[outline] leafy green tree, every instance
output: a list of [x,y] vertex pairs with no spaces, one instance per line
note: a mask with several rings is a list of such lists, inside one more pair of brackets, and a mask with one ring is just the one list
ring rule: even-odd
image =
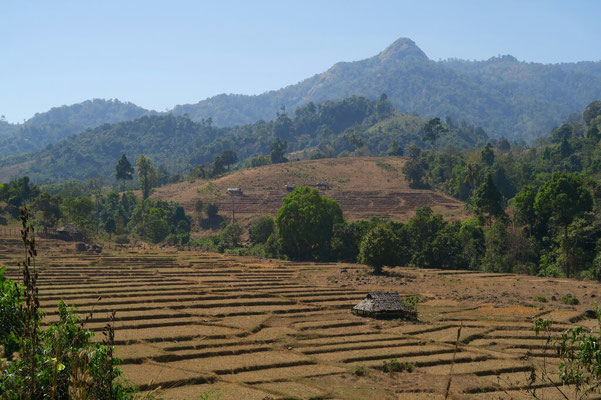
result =
[[403,156],[403,150],[396,141],[392,141],[388,149],[387,154],[390,156]]
[[217,155],[214,159],[213,164],[212,174],[213,176],[217,176],[225,172],[225,163],[222,157]]
[[242,236],[244,232],[244,228],[238,223],[234,222],[235,223],[228,224],[221,232],[219,236],[220,241],[224,248],[233,248],[240,247],[242,240]]
[[141,155],[137,162],[137,166],[140,183],[141,189],[142,187],[143,198],[146,199],[148,198],[152,189],[155,184],[157,176],[157,173],[155,169],[152,165],[149,159],[145,156]]
[[85,196],[83,197],[70,197],[64,198],[61,204],[61,212],[68,220],[76,224],[80,228],[84,229],[89,229],[92,223],[92,214],[94,210],[94,201],[89,197]]
[[407,231],[409,239],[411,243],[410,251],[411,257],[411,264],[422,267],[435,267],[438,260],[434,252],[433,242],[439,233],[447,224],[440,214],[435,214],[430,207],[421,207],[416,210],[416,214],[407,224]]
[[221,158],[225,166],[229,169],[230,166],[234,164],[238,161],[237,153],[230,149],[227,149],[221,152]]
[[[539,219],[546,220],[550,220],[563,231],[563,240],[567,243],[569,233],[568,228],[575,218],[579,217],[592,210],[593,201],[591,193],[587,188],[582,177],[579,174],[555,172],[552,176],[550,180],[540,187],[535,198],[534,208]],[[572,271],[571,262],[564,265],[566,276],[571,277],[575,271]],[[568,258],[567,250],[564,246],[563,252],[564,260]]]
[[45,231],[49,228],[54,227],[62,215],[60,207],[61,199],[57,196],[52,196],[48,193],[44,192],[37,197],[32,206],[33,209],[41,214],[42,223]]
[[361,241],[358,260],[363,263],[373,268],[374,274],[381,274],[383,266],[395,266],[398,259],[397,255],[399,239],[388,224],[379,224],[369,231]]
[[133,167],[127,158],[125,154],[122,154],[122,156],[116,165],[115,170],[116,168],[116,176],[115,174],[117,180],[132,180],[133,178],[134,169]]
[[441,122],[440,118],[437,117],[429,120],[425,125],[424,128],[423,140],[430,143],[433,146],[435,142],[439,139],[441,133],[447,132],[448,130]]
[[504,209],[504,198],[497,188],[493,180],[492,174],[489,173],[482,184],[478,188],[474,194],[473,199],[473,203],[475,210],[478,214],[484,214],[488,216],[488,218],[497,218],[506,216]]
[[24,311],[21,306],[21,299],[23,295],[22,287],[4,276],[6,268],[2,267],[0,270],[0,343],[4,353],[0,353],[0,357],[11,359],[13,354],[19,347],[20,335],[24,326]]
[[320,195],[317,190],[306,187],[299,187],[284,198],[282,207],[278,211],[276,222],[280,242],[286,254],[293,259],[322,259],[328,256],[332,236],[333,226],[343,221],[341,208],[335,200],[329,199]]
[[204,208],[204,201],[203,203],[202,199],[196,199],[194,205],[194,210],[196,214],[197,219],[200,220],[202,219],[202,216]]
[[481,153],[481,159],[483,163],[487,166],[492,166],[494,163],[495,159],[495,155],[491,144],[489,142],[484,148]]
[[466,219],[461,224],[458,234],[458,238],[463,248],[463,257],[465,261],[465,266],[469,269],[481,269],[482,259],[484,255],[486,247],[485,244],[485,233],[483,228],[476,219]]
[[288,144],[286,140],[281,141],[280,137],[277,137],[270,147],[270,155],[271,163],[274,164],[283,163],[288,161],[284,156],[287,150]]
[[217,216],[219,211],[219,207],[216,203],[209,201],[206,205],[205,211],[206,211],[207,218],[211,221],[215,220]]
[[424,182],[423,180],[426,173],[427,166],[423,161],[419,160],[410,159],[402,166],[402,171],[406,179],[410,182],[410,186],[418,188],[424,186]]
[[249,238],[252,244],[261,244],[266,242],[269,236],[273,234],[275,230],[275,224],[274,220],[271,216],[265,215],[252,221],[252,222],[249,228]]
[[104,229],[108,234],[109,232],[109,241],[112,237],[112,236],[116,231],[117,225],[115,220],[111,215],[104,223]]
[[588,105],[585,109],[583,113],[583,119],[585,123],[585,124],[590,125],[593,120],[599,116],[601,116],[601,100],[596,100],[598,101],[594,101]]
[[331,243],[331,251],[332,259],[339,261],[355,263],[359,253],[359,246],[364,233],[362,228],[359,223],[349,223],[343,222],[334,225]]

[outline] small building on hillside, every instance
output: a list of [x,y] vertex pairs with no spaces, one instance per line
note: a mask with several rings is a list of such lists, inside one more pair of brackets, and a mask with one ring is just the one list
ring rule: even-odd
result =
[[49,235],[57,239],[68,241],[75,241],[80,242],[85,241],[85,237],[83,233],[77,229],[75,225],[68,223],[58,228],[57,228],[54,235]]
[[327,180],[323,180],[318,183],[317,183],[316,187],[321,190],[328,190],[331,188]]
[[243,196],[243,193],[242,188],[238,187],[233,187],[235,188],[227,188],[227,194],[235,196]]
[[404,303],[398,292],[370,292],[365,298],[352,309],[353,314],[360,316],[387,319],[394,319],[398,318],[410,320],[417,320],[417,312],[415,308]]

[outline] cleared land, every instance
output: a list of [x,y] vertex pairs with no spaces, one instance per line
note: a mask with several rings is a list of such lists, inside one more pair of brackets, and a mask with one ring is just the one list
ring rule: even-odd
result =
[[[466,213],[463,203],[436,191],[415,189],[410,188],[401,171],[406,159],[395,157],[362,157],[360,158],[347,158],[312,160],[265,166],[237,171],[215,180],[199,180],[168,185],[157,189],[152,197],[179,202],[184,206],[187,212],[193,213],[195,199],[214,200],[220,205],[220,214],[229,218],[234,207],[237,220],[246,221],[255,216],[266,214],[275,215],[282,204],[282,199],[288,194],[284,185],[314,185],[325,179],[332,187],[328,190],[321,190],[322,194],[337,200],[342,207],[345,217],[350,220],[367,219],[373,216],[385,217],[396,220],[406,220],[413,216],[417,207],[427,206],[449,218],[464,218]],[[244,193],[243,197],[231,197],[226,194],[226,189],[233,187],[241,187]]]
[[[117,310],[116,338],[125,376],[145,390],[161,389],[164,399],[198,399],[201,393],[212,391],[221,395],[220,399],[442,399],[449,376],[458,327],[462,327],[451,387],[452,399],[526,398],[529,373],[541,363],[544,340],[532,332],[532,319],[539,316],[554,319],[557,332],[574,323],[593,326],[585,312],[600,293],[601,285],[596,283],[513,275],[434,270],[394,269],[386,276],[372,277],[362,265],[294,263],[171,250],[108,252],[99,255],[74,253],[73,244],[42,240],[38,242],[41,300],[49,321],[56,318],[56,304],[59,299],[78,306],[81,313],[95,312],[87,327],[100,331],[110,311]],[[379,321],[353,316],[349,310],[370,290],[396,290],[405,295],[418,295],[426,301],[419,305],[420,322]],[[22,253],[19,239],[2,237],[0,241],[0,262],[8,266],[8,274],[17,280],[21,276],[15,264]],[[413,372],[386,374],[379,369],[384,361],[394,359],[416,365]],[[563,306],[558,299],[569,293],[580,299],[580,306]],[[537,394],[559,399],[555,390],[542,384]],[[367,376],[356,376],[355,367],[369,367]],[[544,296],[549,302],[535,302],[532,296]],[[548,353],[552,367],[558,360]]]

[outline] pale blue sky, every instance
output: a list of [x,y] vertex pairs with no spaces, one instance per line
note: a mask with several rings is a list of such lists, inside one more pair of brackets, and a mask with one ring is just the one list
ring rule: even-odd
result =
[[306,1],[222,1],[152,1],[104,0],[44,1],[0,0],[0,111],[10,122],[17,122],[53,107],[94,98],[116,98],[161,111],[183,103],[193,103],[219,93],[256,94],[286,86],[325,70],[338,61],[353,61],[375,55],[399,37],[410,37],[433,60],[447,58],[484,59],[501,54],[511,54],[521,60],[550,63],[601,59],[601,0],[489,1],[485,0],[405,1]]

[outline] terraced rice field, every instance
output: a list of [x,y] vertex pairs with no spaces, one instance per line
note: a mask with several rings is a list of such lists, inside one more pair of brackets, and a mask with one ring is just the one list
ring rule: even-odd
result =
[[[100,332],[112,310],[117,311],[116,332],[117,350],[125,376],[145,391],[160,390],[164,399],[198,399],[203,392],[219,393],[221,399],[442,399],[454,358],[451,399],[527,398],[528,376],[543,358],[544,341],[532,331],[532,319],[541,316],[554,319],[557,333],[574,322],[591,325],[584,312],[601,292],[599,284],[522,276],[434,270],[396,269],[381,277],[368,276],[364,267],[356,265],[294,263],[171,250],[106,252],[100,255],[74,253],[72,244],[42,240],[38,242],[41,300],[49,321],[56,319],[56,304],[59,298],[76,305],[82,314],[94,312],[87,326]],[[349,309],[372,290],[396,290],[405,295],[419,295],[426,301],[419,305],[420,322],[379,321],[353,316]],[[0,263],[9,266],[9,276],[20,277],[15,262],[22,254],[18,239],[0,238]],[[381,371],[382,362],[393,359],[414,364],[414,371],[388,374]],[[559,399],[558,392],[544,382],[534,382],[538,395]],[[557,299],[568,293],[580,298],[582,306],[562,306]],[[534,295],[546,296],[550,302],[533,304]],[[368,367],[367,376],[356,376],[356,367]],[[461,326],[459,345],[455,353],[457,331]],[[557,361],[547,353],[551,367]]]

